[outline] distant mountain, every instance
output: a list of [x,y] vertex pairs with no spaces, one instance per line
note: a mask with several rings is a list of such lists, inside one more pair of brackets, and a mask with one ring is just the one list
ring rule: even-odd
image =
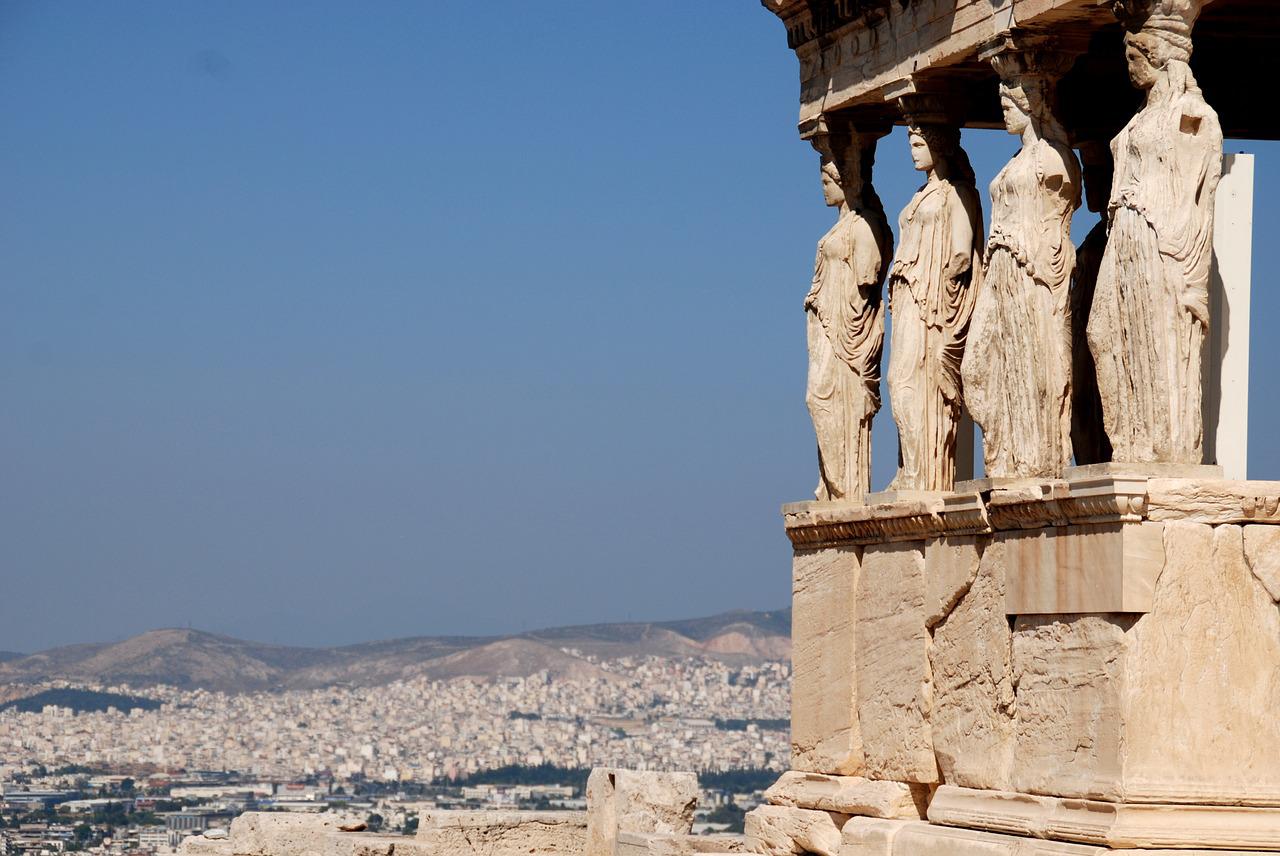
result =
[[611,680],[616,677],[585,659],[589,656],[612,658],[627,656],[710,657],[735,662],[788,658],[790,653],[790,609],[771,612],[731,612],[706,618],[654,623],[635,622],[554,628],[507,637],[416,637],[329,648],[305,648],[256,643],[189,629],[158,629],[118,642],[67,646],[0,661],[0,684],[27,684],[53,679],[144,687],[158,684],[232,692],[321,687],[339,684],[370,686],[421,676],[435,679],[521,677],[544,671],[557,676]]
[[122,711],[128,711],[133,709],[154,710],[162,707],[160,702],[149,698],[71,688],[61,688],[48,690],[9,701],[0,705],[0,711],[12,708],[24,712],[40,712],[47,704],[70,709],[77,712],[90,711],[106,711],[112,707]]
[[5,662],[11,660],[20,659],[28,655],[17,652],[5,651],[0,651],[0,662]]

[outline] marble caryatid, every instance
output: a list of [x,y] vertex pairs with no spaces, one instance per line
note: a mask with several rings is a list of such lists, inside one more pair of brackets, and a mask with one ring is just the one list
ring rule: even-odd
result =
[[1109,203],[1109,237],[1100,266],[1088,326],[1089,346],[1095,360],[1105,426],[1116,462],[1202,463],[1201,351],[1209,321],[1209,285],[1215,192],[1221,172],[1223,136],[1216,113],[1206,103],[1189,66],[1192,27],[1199,10],[1198,0],[1157,0],[1153,3],[1118,4],[1117,11],[1126,24],[1126,57],[1131,82],[1144,93],[1143,105],[1111,143],[1115,171]]
[[1094,360],[1089,350],[1086,331],[1099,269],[1105,249],[1107,236],[1106,209],[1113,175],[1111,154],[1106,142],[1088,139],[1079,145],[1083,175],[1085,204],[1090,211],[1103,215],[1078,246],[1070,296],[1072,343],[1072,375],[1071,436],[1073,456],[1077,466],[1111,461],[1112,450],[1104,428]]
[[817,437],[820,477],[815,495],[818,500],[858,499],[869,490],[871,422],[880,405],[880,365],[883,343],[882,284],[891,241],[881,204],[870,184],[876,134],[862,133],[846,124],[824,120],[812,142],[821,155],[821,177],[826,204],[838,210],[837,221],[818,243],[814,276],[805,300],[809,361],[806,399]]
[[971,414],[982,429],[986,474],[992,477],[1055,477],[1061,475],[1071,459],[1071,337],[1069,293],[1076,252],[1070,238],[1071,217],[1081,202],[1081,171],[1067,140],[1066,132],[1053,115],[1055,77],[1065,69],[1058,56],[1044,49],[1003,50],[990,58],[1001,77],[1000,92],[1006,129],[1021,138],[1022,146],[990,185],[992,210],[983,283],[977,297],[963,371],[965,397]]
[[963,410],[960,368],[981,268],[981,210],[973,171],[960,144],[960,129],[950,122],[933,96],[915,95],[901,99],[909,125],[909,140],[914,168],[926,174],[926,181],[899,216],[899,242],[889,274],[892,330],[888,381],[893,415],[899,431],[899,468],[890,490],[948,491],[954,488],[957,434]]

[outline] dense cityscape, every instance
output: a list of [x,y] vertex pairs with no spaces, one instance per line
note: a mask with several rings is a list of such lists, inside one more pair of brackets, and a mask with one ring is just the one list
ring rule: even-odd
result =
[[[782,661],[733,666],[713,659],[638,657],[596,661],[601,671],[585,676],[400,681],[380,686],[237,694],[158,687],[99,686],[86,689],[140,698],[141,707],[92,711],[51,703],[29,712],[14,706],[0,712],[0,854],[51,854],[72,851],[112,854],[172,852],[186,835],[226,826],[245,809],[309,811],[336,810],[388,831],[412,832],[417,811],[437,807],[581,807],[586,771],[597,765],[698,771],[703,785],[701,821],[708,828],[732,828],[788,760],[789,665]],[[29,694],[67,689],[65,682],[23,689]]]

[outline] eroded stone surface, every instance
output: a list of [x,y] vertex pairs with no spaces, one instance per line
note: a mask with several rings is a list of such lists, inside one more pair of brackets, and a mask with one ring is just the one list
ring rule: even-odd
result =
[[866,765],[863,775],[874,779],[929,783],[938,781],[929,723],[933,693],[929,659],[930,638],[925,624],[926,600],[923,542],[908,542],[865,548],[857,589],[856,628],[858,718]]
[[229,839],[234,853],[240,856],[311,856],[328,852],[328,839],[338,831],[339,826],[349,822],[349,818],[336,814],[298,814],[271,812],[245,812],[232,820]]
[[1264,586],[1274,601],[1280,602],[1280,527],[1267,525],[1243,526],[1243,539],[1246,561],[1251,571]]
[[1206,523],[1280,523],[1280,481],[1239,481],[1208,479],[1153,478],[1147,481],[1147,501],[1149,518],[1154,521],[1175,520],[1181,519]]
[[899,831],[907,826],[905,821],[854,817],[842,828],[842,845],[841,856],[893,856],[893,841]]
[[790,771],[782,774],[778,781],[765,792],[765,798],[771,804],[835,812],[844,814],[888,818],[923,818],[927,809],[928,787],[888,781],[875,781],[859,777],[837,776]]
[[779,806],[763,805],[747,813],[745,820],[745,832],[751,851],[769,856],[801,856],[806,853],[821,856],[839,856],[841,844],[841,829],[848,820],[848,816],[836,813]]
[[1280,798],[1280,614],[1270,594],[1247,567],[1241,527],[1176,522],[1165,525],[1166,565],[1158,581],[1153,610],[1133,627],[1123,694],[1125,797],[1141,801],[1198,802],[1247,801],[1251,797],[1270,803]]
[[925,572],[928,597],[927,605],[926,625],[931,628],[946,617],[969,589],[977,575],[982,546],[988,539],[975,536],[960,536],[931,539],[925,545]]
[[931,823],[1010,833],[1017,836],[1104,845],[1135,856],[1147,851],[1127,848],[1232,848],[1270,850],[1280,847],[1280,809],[1216,806],[1103,802],[1004,792],[971,790],[945,785],[939,789],[929,811]]
[[732,835],[676,835],[648,833],[620,832],[612,856],[691,856],[748,852],[746,836]]
[[426,851],[419,856],[524,856],[543,854],[550,856],[583,852],[585,847],[587,818],[584,812],[562,811],[432,811],[421,814],[415,842],[417,849]]
[[588,779],[586,797],[588,807],[585,856],[613,856],[618,835],[622,832],[676,835],[690,834],[699,791],[696,774],[689,772],[667,772],[639,771],[614,768],[594,768]]
[[1028,616],[1018,617],[1013,630],[1012,663],[1016,689],[1015,748],[1012,775],[1013,788],[1022,792],[1117,799],[1121,791],[1120,741],[1121,737],[1120,712],[1127,632],[1134,622],[1133,616],[1112,614]]
[[980,568],[968,592],[942,623],[935,628],[930,656],[934,695],[930,729],[943,781],[969,787],[998,788],[1009,787],[1014,745],[1014,693],[1010,658],[1011,634],[1004,607],[1005,545],[997,542],[988,546],[981,559]]
[[859,575],[861,548],[844,547],[797,552],[793,561],[792,742],[792,767],[799,770],[837,774],[858,774],[865,765],[856,704],[856,679],[855,600]]

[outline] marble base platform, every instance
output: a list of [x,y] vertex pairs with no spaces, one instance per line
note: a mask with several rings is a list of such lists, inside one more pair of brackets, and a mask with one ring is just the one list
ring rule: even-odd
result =
[[[968,494],[935,495],[878,503],[801,503],[783,508],[793,550],[792,771],[840,779],[791,780],[791,806],[859,815],[855,800],[887,793],[885,783],[900,783],[895,800],[936,788],[928,817],[994,831],[1034,830],[1051,804],[1055,838],[1119,847],[1280,848],[1280,483],[1091,473]],[[993,794],[1036,795],[1025,805]],[[882,783],[869,790],[853,787],[855,780]]]

